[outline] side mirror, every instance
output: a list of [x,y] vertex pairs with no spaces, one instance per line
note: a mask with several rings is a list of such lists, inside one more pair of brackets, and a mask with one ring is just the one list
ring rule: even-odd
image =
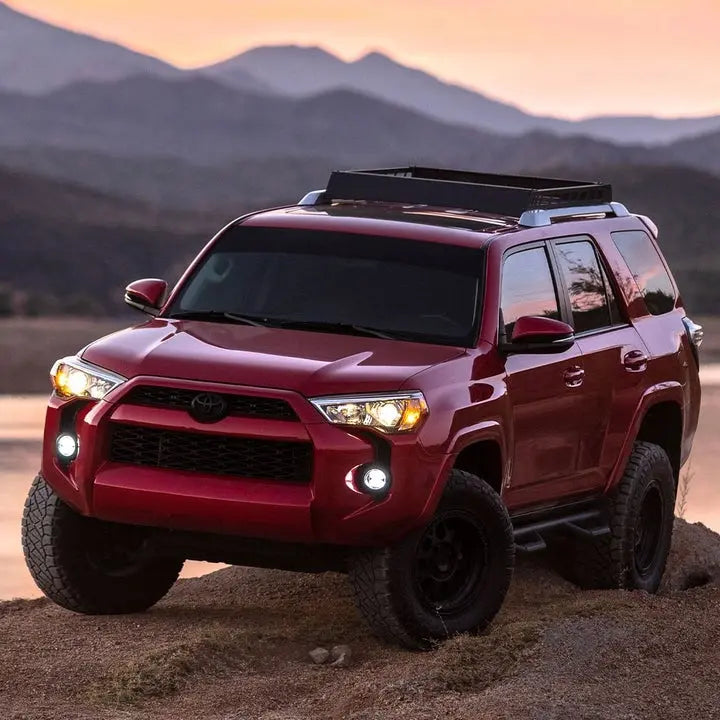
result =
[[146,313],[154,316],[158,314],[163,303],[168,287],[167,282],[161,279],[153,278],[148,278],[135,281],[128,285],[125,292],[124,301],[132,307]]
[[571,348],[575,341],[574,336],[574,329],[566,323],[551,318],[539,316],[522,316],[515,321],[510,343],[503,343],[500,349],[507,353],[555,353],[563,352]]

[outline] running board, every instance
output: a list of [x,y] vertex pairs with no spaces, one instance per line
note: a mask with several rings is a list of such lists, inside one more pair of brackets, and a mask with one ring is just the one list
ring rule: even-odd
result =
[[522,516],[513,518],[515,545],[518,551],[529,553],[543,550],[547,547],[546,536],[551,533],[563,531],[585,540],[592,540],[610,533],[605,514],[601,509],[597,507],[580,511],[576,507],[549,512],[545,517],[531,516]]

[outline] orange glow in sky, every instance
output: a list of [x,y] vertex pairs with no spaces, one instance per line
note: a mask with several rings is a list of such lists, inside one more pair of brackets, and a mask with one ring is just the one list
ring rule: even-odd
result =
[[605,0],[601,3],[576,0],[368,0],[364,2],[335,0],[63,0],[8,0],[12,7],[53,23],[116,41],[186,68],[214,62],[260,44],[318,44],[348,60],[378,48],[398,60],[535,112],[570,117],[598,114],[702,115],[720,113],[720,0]]

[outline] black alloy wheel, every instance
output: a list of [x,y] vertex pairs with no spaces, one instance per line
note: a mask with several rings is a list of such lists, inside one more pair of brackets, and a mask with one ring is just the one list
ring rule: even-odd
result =
[[472,603],[482,582],[482,577],[486,570],[488,545],[484,530],[475,517],[463,511],[449,511],[437,516],[425,530],[418,541],[415,560],[414,577],[419,597],[427,608],[443,615],[458,612]]
[[634,557],[636,571],[641,577],[645,577],[651,572],[657,561],[658,552],[661,546],[660,540],[662,535],[664,511],[664,503],[660,488],[656,481],[648,485],[641,500],[635,532]]

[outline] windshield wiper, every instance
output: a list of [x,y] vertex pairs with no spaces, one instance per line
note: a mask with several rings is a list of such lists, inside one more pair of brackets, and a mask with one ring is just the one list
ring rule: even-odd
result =
[[280,327],[290,329],[326,331],[367,336],[393,340],[401,339],[412,340],[416,338],[404,333],[384,330],[366,326],[348,323],[325,321],[281,319],[237,314],[223,311],[208,310],[200,311],[182,311],[169,315],[169,319],[180,319],[218,322],[227,321],[259,327]]
[[355,324],[338,322],[291,320],[278,320],[277,322],[282,328],[334,331],[344,333],[361,335],[386,339],[404,339],[403,334]]
[[220,322],[224,320],[228,320],[235,323],[261,327],[266,327],[272,324],[272,320],[259,317],[242,315],[223,311],[207,310],[203,311],[186,311],[174,313],[168,316],[171,319],[197,320],[202,321]]

